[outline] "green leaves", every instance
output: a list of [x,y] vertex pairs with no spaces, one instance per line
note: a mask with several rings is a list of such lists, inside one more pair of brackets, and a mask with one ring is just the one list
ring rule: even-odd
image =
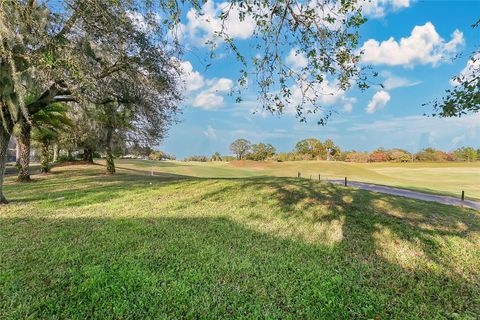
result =
[[[480,111],[480,51],[476,50],[470,57],[465,68],[456,76],[452,78],[451,82],[454,86],[454,89],[447,89],[443,98],[435,100],[431,102],[423,104],[423,106],[432,105],[434,112],[431,116],[448,117],[460,117],[469,113],[475,113]],[[474,28],[478,27],[480,20],[471,26]]]
[[[359,68],[360,54],[356,50],[359,38],[358,29],[366,20],[362,16],[360,8],[356,5],[356,1],[342,1],[318,0],[309,2],[287,1],[237,0],[231,2],[219,16],[222,21],[226,21],[234,7],[239,13],[240,20],[250,16],[256,23],[253,46],[259,55],[253,59],[253,68],[249,71],[258,85],[259,102],[263,108],[273,113],[282,114],[286,105],[297,110],[297,115],[302,121],[306,120],[305,114],[316,113],[321,117],[318,122],[322,124],[326,123],[331,106],[322,106],[320,102],[324,89],[321,85],[324,80],[328,78],[337,83],[339,90],[347,90],[355,81],[362,90],[369,86],[367,82],[362,80],[365,69]],[[309,65],[299,70],[286,62],[285,57],[289,48],[295,48],[298,55],[304,56]],[[239,61],[246,66],[243,54],[229,36],[228,31],[223,28],[217,35],[225,40],[226,45],[233,51]],[[302,99],[294,99],[289,91],[296,86],[301,92]]]

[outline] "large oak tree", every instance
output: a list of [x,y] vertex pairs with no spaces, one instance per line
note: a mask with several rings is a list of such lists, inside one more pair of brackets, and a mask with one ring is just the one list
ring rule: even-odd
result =
[[[115,108],[129,108],[141,111],[133,113],[129,123],[135,125],[135,129],[128,132],[132,139],[158,139],[172,121],[178,97],[162,94],[175,86],[172,63],[182,53],[169,32],[182,18],[182,10],[193,8],[199,11],[199,2],[193,1],[75,0],[56,1],[51,3],[32,0],[0,1],[0,115],[2,123],[0,130],[0,202],[6,202],[2,189],[7,144],[15,124],[29,125],[32,114],[54,102],[74,100],[83,105],[90,104],[100,107],[104,101],[115,104]],[[220,11],[219,18],[227,25],[231,15],[236,14],[240,20],[252,18],[256,26],[252,41],[253,47],[260,54],[249,62],[228,32],[228,28],[221,28],[215,32],[245,66],[240,72],[240,85],[246,84],[248,76],[258,84],[260,106],[274,113],[283,113],[290,104],[303,121],[306,113],[322,111],[317,122],[324,124],[331,111],[318,103],[326,92],[322,88],[324,82],[332,78],[340,90],[346,90],[354,83],[363,89],[367,86],[363,70],[359,65],[361,52],[357,52],[359,36],[358,27],[365,21],[355,0],[314,0],[308,1],[232,0]],[[128,71],[131,66],[143,66],[146,61],[153,61],[156,67],[140,72],[138,68],[134,74],[147,84],[139,89],[133,101],[131,92],[115,89],[114,79],[132,74]],[[306,66],[295,70],[285,62],[285,50],[292,47],[307,60]],[[38,94],[29,105],[25,103],[26,92],[33,87]],[[161,92],[160,99],[148,90],[152,87]],[[142,16],[141,27],[132,15]],[[110,88],[99,96],[97,88]],[[152,46],[159,52],[158,57],[153,57]],[[292,93],[294,86],[301,97]],[[212,47],[219,42],[215,39],[211,40]],[[155,132],[160,127],[161,135]]]

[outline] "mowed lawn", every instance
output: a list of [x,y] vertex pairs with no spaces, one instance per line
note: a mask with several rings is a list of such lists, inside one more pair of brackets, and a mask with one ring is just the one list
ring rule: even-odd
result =
[[0,319],[42,318],[77,319],[209,318],[336,319],[478,319],[480,315],[480,213],[472,210],[412,200],[294,178],[254,177],[232,178],[202,178],[171,174],[145,175],[144,171],[120,169],[116,176],[105,176],[102,166],[55,167],[52,174],[34,177],[34,183],[17,184],[12,177],[7,178],[6,194],[14,203],[0,207]]
[[303,178],[318,180],[318,175],[322,179],[342,179],[346,177],[350,180],[375,183],[385,185],[411,189],[419,191],[460,197],[461,191],[465,191],[466,197],[475,200],[480,200],[480,162],[466,163],[454,163],[450,162],[438,163],[355,163],[324,161],[291,161],[287,162],[255,161],[213,162],[206,163],[194,162],[167,161],[119,160],[119,166],[168,173],[174,173],[200,177],[242,177],[263,176],[296,177],[299,171]]

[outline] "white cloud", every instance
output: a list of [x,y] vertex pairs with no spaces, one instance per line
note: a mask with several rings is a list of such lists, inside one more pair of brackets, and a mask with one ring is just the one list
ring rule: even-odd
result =
[[390,90],[398,88],[415,86],[421,83],[421,81],[415,81],[411,80],[401,77],[395,75],[388,71],[382,71],[380,74],[384,79],[382,83],[384,87],[385,90]]
[[208,92],[202,92],[195,96],[195,97],[192,103],[192,106],[207,110],[212,110],[217,109],[217,108],[222,106],[224,102],[224,100],[223,96],[218,95],[214,93]]
[[201,132],[205,135],[205,136],[211,140],[216,140],[217,138],[216,131],[212,126],[208,125],[207,129],[204,131]]
[[464,40],[463,33],[457,29],[453,33],[449,42],[446,42],[437,32],[434,26],[431,22],[427,22],[424,26],[415,26],[412,31],[410,36],[397,41],[392,37],[387,40],[380,42],[374,39],[370,39],[364,43],[361,49],[365,51],[362,57],[363,62],[377,65],[381,64],[394,66],[395,65],[412,66],[416,65],[429,64],[435,66],[447,60],[455,54],[464,44]]
[[233,80],[226,78],[221,78],[205,79],[203,75],[193,69],[192,64],[188,61],[180,61],[180,66],[183,72],[184,86],[184,92],[186,96],[186,102],[194,107],[210,110],[216,109],[220,107],[224,104],[224,99],[223,95],[231,91],[233,87]]
[[379,110],[383,109],[390,99],[390,94],[386,91],[383,90],[376,92],[369,103],[366,109],[365,109],[367,113],[374,113]]
[[183,71],[184,75],[183,74],[183,79],[185,79],[185,88],[187,93],[197,90],[203,87],[205,82],[203,77],[198,71],[194,71],[193,68],[192,64],[188,61],[182,61],[181,63],[181,67]]
[[[306,83],[295,84],[289,87],[292,94],[290,97],[290,103],[283,108],[283,114],[289,116],[297,116],[296,106],[302,104],[302,100],[304,96],[310,99],[314,99],[317,106],[327,109],[330,107],[337,107],[337,111],[347,112],[351,112],[355,103],[357,102],[357,99],[353,97],[349,97],[345,91],[339,89],[336,82],[331,82],[325,79],[322,84],[318,84],[306,90],[302,90],[302,86],[307,87]],[[243,117],[246,110],[250,115],[254,114],[256,118],[267,118],[273,114],[269,111],[264,109],[256,98],[256,96],[248,96],[243,100],[237,104],[233,114],[238,117]],[[303,106],[305,111],[313,110],[314,108],[308,100],[304,100],[305,104]],[[317,119],[319,115],[318,114],[312,115],[305,113],[303,114],[309,118]]]
[[[466,65],[459,75],[460,80],[464,81],[468,81],[473,79],[475,77],[480,73],[480,52],[477,52],[469,59]],[[457,79],[450,79],[450,84],[454,86],[458,85],[459,83]]]
[[210,86],[207,90],[211,92],[229,92],[233,87],[233,82],[231,79],[225,78],[219,78],[221,79],[216,79],[209,81]]
[[292,48],[289,53],[285,60],[287,64],[288,64],[295,70],[299,70],[304,68],[308,66],[308,61],[304,54],[301,52],[297,53],[297,50]]
[[386,16],[387,11],[395,11],[409,7],[411,3],[410,0],[361,0],[357,3],[362,7],[362,11],[364,15],[374,18],[378,18]]
[[298,83],[290,87],[291,93],[291,103],[284,108],[284,113],[296,115],[296,106],[303,103],[304,111],[313,110],[313,106],[307,102],[314,100],[318,106],[325,107],[340,106],[343,111],[350,112],[356,102],[355,98],[347,96],[345,91],[339,89],[336,82],[331,83],[325,78],[323,82],[310,86],[306,83]]
[[[240,21],[238,8],[230,3],[226,2],[220,3],[216,3],[213,1],[207,1],[201,8],[200,13],[197,13],[195,9],[190,9],[187,13],[186,17],[187,21],[185,25],[183,25],[181,29],[184,33],[181,37],[187,37],[194,46],[205,46],[208,40],[213,40],[216,32],[222,31],[222,24],[224,23],[224,32],[234,39],[247,39],[252,36],[256,26],[255,22],[251,16],[247,16],[243,21]],[[228,18],[223,22],[219,17],[221,13],[229,11]]]
[[216,79],[208,80],[206,88],[195,96],[191,106],[201,108],[207,110],[213,110],[223,106],[224,102],[224,97],[220,94],[224,93],[228,93],[232,89],[233,85],[233,80],[225,78]]

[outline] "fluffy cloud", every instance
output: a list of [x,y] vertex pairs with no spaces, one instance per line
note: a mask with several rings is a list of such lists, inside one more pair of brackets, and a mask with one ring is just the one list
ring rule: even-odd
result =
[[200,108],[207,110],[211,110],[216,109],[224,105],[224,98],[222,93],[227,93],[231,91],[233,87],[233,83],[231,79],[224,78],[220,78],[207,81],[207,85],[205,89],[196,95],[192,102],[192,106]]
[[[471,56],[463,70],[460,72],[459,77],[462,80],[468,81],[472,79],[477,75],[480,73],[480,52],[476,52],[472,57]],[[456,80],[458,79],[453,79],[451,80],[450,81],[451,85],[455,86],[459,84],[460,83]]]
[[192,103],[192,106],[200,108],[207,110],[212,110],[217,108],[223,105],[224,101],[224,100],[223,96],[217,95],[213,93],[209,92],[201,92],[195,97]]
[[383,90],[376,92],[367,106],[367,108],[365,109],[367,113],[374,113],[379,110],[383,109],[390,99],[390,94],[386,91]]
[[292,48],[289,53],[285,60],[287,64],[289,64],[294,70],[298,70],[307,67],[308,63],[307,59],[303,53],[297,53],[297,50]]
[[392,37],[387,40],[380,43],[376,40],[372,39],[366,41],[361,49],[365,51],[362,60],[363,62],[377,65],[381,64],[394,66],[395,65],[411,66],[422,64],[429,64],[435,66],[453,56],[464,44],[464,40],[463,33],[458,30],[454,30],[450,41],[446,42],[437,32],[434,26],[431,22],[427,22],[424,26],[415,26],[409,37],[402,38],[398,42]]
[[232,89],[233,85],[233,81],[231,79],[225,78],[221,78],[219,79],[211,80],[208,82],[210,86],[208,89],[210,92],[228,92]]
[[197,90],[203,87],[205,82],[203,77],[198,71],[194,71],[193,68],[192,64],[188,61],[182,61],[181,63],[181,67],[183,71],[184,75],[183,74],[183,79],[185,79],[185,89],[187,93]]
[[396,11],[400,9],[407,8],[410,6],[410,0],[361,0],[357,3],[362,7],[362,12],[367,16],[375,18],[379,18],[385,16],[388,11]]
[[[216,3],[213,1],[207,1],[202,7],[199,15],[194,9],[190,9],[186,16],[187,22],[178,29],[182,32],[181,37],[187,38],[195,46],[206,46],[206,41],[211,40],[215,37],[215,33],[222,30],[222,23],[224,23],[224,31],[231,37],[237,39],[247,39],[252,36],[256,26],[255,22],[251,17],[247,17],[241,22],[239,18],[239,11],[237,7],[227,2],[220,3]],[[218,17],[221,13],[228,10],[229,12],[229,16],[224,22]]]
[[233,87],[233,81],[227,78],[211,79],[205,79],[199,72],[194,70],[192,64],[188,61],[181,61],[179,62],[183,72],[184,84],[185,93],[187,97],[187,102],[193,106],[207,110],[212,110],[221,107],[224,103],[224,99],[223,94],[230,92]]

